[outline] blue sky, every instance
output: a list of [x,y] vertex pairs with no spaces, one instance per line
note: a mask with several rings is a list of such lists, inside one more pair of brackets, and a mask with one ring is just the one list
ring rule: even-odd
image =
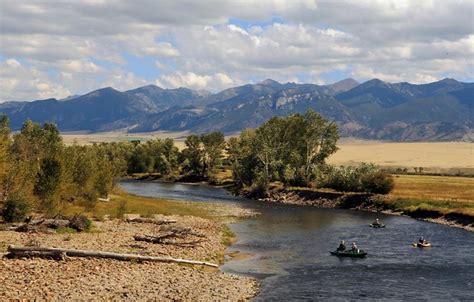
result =
[[270,78],[282,82],[307,82],[321,84],[331,83],[350,77],[360,81],[376,78],[390,82],[428,83],[449,77],[468,82],[474,81],[474,34],[472,25],[474,6],[472,1],[363,1],[271,0],[253,1],[235,0],[229,1],[211,0],[198,2],[190,0],[156,1],[97,0],[62,2],[45,0],[40,2],[4,0],[0,12],[0,101],[15,100],[30,100],[53,97],[59,98],[88,92],[102,87],[111,86],[119,90],[125,90],[148,84],[154,84],[166,88],[185,87],[213,91]]

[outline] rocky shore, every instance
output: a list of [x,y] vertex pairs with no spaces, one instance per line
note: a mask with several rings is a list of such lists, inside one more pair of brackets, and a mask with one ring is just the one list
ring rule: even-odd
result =
[[[0,300],[24,299],[47,300],[123,300],[155,300],[166,301],[175,300],[198,301],[221,300],[237,301],[246,300],[254,296],[257,290],[256,281],[250,278],[223,273],[215,269],[195,266],[161,263],[140,263],[105,259],[83,258],[67,258],[61,261],[35,258],[21,259],[0,259]],[[225,231],[221,223],[201,218],[189,216],[167,216],[160,218],[176,220],[178,225],[190,228],[203,235],[204,240],[192,247],[169,244],[158,244],[134,241],[133,236],[139,234],[153,234],[158,226],[150,223],[129,223],[118,220],[95,222],[93,231],[84,233],[22,233],[11,231],[0,231],[0,252],[5,254],[7,245],[29,245],[118,252],[199,260],[217,263],[222,261],[226,246],[224,244]]]
[[366,211],[379,212],[394,215],[405,215],[413,218],[435,223],[442,224],[452,227],[462,228],[469,231],[474,232],[474,217],[469,215],[458,213],[452,213],[444,214],[437,211],[431,211],[418,209],[413,211],[403,211],[396,208],[388,202],[387,197],[376,195],[360,193],[350,193],[317,191],[309,189],[283,189],[279,188],[270,190],[267,197],[258,199],[259,201],[308,206],[314,206],[324,208],[332,208],[353,209]]

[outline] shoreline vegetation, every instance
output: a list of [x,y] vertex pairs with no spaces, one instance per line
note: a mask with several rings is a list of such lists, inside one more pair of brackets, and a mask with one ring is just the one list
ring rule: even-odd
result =
[[[222,173],[220,178],[212,186],[224,188],[232,194],[262,202],[288,204],[304,206],[312,206],[322,208],[347,209],[375,212],[392,215],[404,215],[416,219],[463,229],[474,232],[474,201],[464,198],[472,196],[474,188],[474,178],[470,177],[416,175],[420,184],[416,189],[406,187],[408,180],[403,178],[411,178],[413,175],[394,175],[395,183],[394,192],[388,195],[383,195],[349,192],[339,192],[332,190],[316,189],[300,187],[284,187],[279,184],[275,184],[270,189],[266,197],[257,197],[251,194],[236,194],[231,180],[224,175],[229,173]],[[152,175],[138,175],[135,179],[141,181],[157,181],[171,182]],[[450,197],[443,197],[442,193],[437,199],[419,198],[434,194],[433,190],[439,191]],[[454,182],[458,189],[457,193],[451,191]],[[209,183],[202,182],[186,184],[205,185],[210,185]]]
[[[473,193],[473,177],[423,176],[424,169],[416,168],[416,174],[392,175],[393,171],[368,163],[361,163],[354,166],[337,166],[326,163],[329,156],[337,152],[338,127],[311,110],[304,114],[273,118],[258,128],[245,130],[239,135],[226,140],[222,133],[216,132],[199,135],[191,134],[184,140],[184,149],[178,150],[172,138],[86,145],[64,144],[58,129],[54,124],[39,125],[26,121],[20,132],[11,135],[6,115],[0,118],[0,252],[5,253],[8,245],[52,247],[174,257],[200,261],[222,263],[226,247],[235,239],[226,222],[256,214],[239,206],[175,201],[137,196],[125,192],[115,185],[120,178],[133,177],[143,180],[159,179],[172,182],[201,183],[222,186],[236,194],[265,201],[399,213],[440,223],[460,225],[472,231],[474,212]],[[254,279],[183,265],[159,263],[124,263],[107,259],[79,259],[67,257],[63,262],[29,257],[25,259],[1,259],[0,264],[5,272],[0,279],[5,286],[0,291],[1,298],[27,298],[62,299],[71,298],[146,299],[159,297],[165,300],[188,300],[205,299],[245,300],[256,294],[257,286]],[[174,230],[146,222],[139,225],[127,222],[131,214],[147,218],[159,217],[177,221],[179,228]],[[32,222],[47,219],[73,221],[80,224],[78,228],[49,226],[38,230]],[[134,238],[146,238],[156,242],[137,242]],[[172,240],[160,241],[159,236],[171,236]],[[190,234],[201,234],[196,238],[188,238]]]

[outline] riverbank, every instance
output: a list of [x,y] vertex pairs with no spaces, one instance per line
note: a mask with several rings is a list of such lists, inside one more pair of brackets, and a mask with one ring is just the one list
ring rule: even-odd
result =
[[[388,195],[377,195],[361,193],[354,193],[336,192],[332,190],[293,187],[285,188],[277,186],[270,190],[266,198],[259,199],[245,193],[241,196],[252,199],[269,202],[326,208],[354,209],[396,215],[405,215],[417,219],[463,229],[474,232],[474,183],[474,178],[470,177],[437,176],[427,175],[394,175],[395,189]],[[230,172],[227,170],[217,173],[217,184],[205,184],[205,185],[223,188],[234,194]],[[162,181],[155,176],[140,176],[143,181]],[[204,183],[193,183],[198,186]]]
[[[119,299],[142,300],[157,299],[161,301],[182,300],[188,301],[201,300],[222,300],[239,301],[249,299],[255,295],[258,287],[254,279],[221,272],[215,269],[194,266],[165,263],[142,263],[90,258],[68,258],[64,261],[30,258],[32,259],[0,259],[0,299],[81,300],[115,300]],[[128,253],[153,256],[165,256],[218,263],[222,263],[227,245],[233,240],[233,235],[223,222],[254,214],[233,205],[216,205],[169,201],[135,196],[117,190],[111,197],[109,202],[99,203],[94,212],[95,217],[101,217],[101,221],[94,221],[92,231],[83,233],[72,233],[68,230],[45,233],[23,233],[12,231],[0,231],[0,253],[6,253],[6,248],[9,244],[20,245],[31,245]],[[130,209],[147,216],[165,220],[176,220],[174,226],[189,228],[202,236],[197,244],[190,246],[175,244],[157,244],[133,240],[135,234],[155,234],[160,227],[151,223],[128,223],[119,219],[111,218],[123,211],[129,213]]]
[[405,215],[413,218],[460,228],[474,232],[474,216],[467,212],[460,209],[451,211],[446,211],[435,209],[432,207],[428,208],[428,203],[421,201],[406,199],[393,199],[388,196],[359,193],[347,193],[318,190],[303,188],[276,188],[270,190],[267,197],[258,199],[259,201],[306,206],[314,206],[322,208],[330,208],[351,209],[375,212],[379,212],[394,215]]

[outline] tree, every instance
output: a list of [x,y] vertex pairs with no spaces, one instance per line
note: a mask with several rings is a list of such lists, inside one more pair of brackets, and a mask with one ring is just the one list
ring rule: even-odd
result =
[[186,138],[185,143],[186,148],[182,150],[182,155],[183,159],[182,162],[183,170],[191,176],[197,178],[203,178],[203,171],[204,167],[203,160],[203,151],[201,143],[200,137],[194,134],[192,134]]
[[34,187],[34,193],[39,199],[41,203],[41,208],[51,213],[51,211],[55,209],[55,195],[60,187],[62,170],[61,167],[61,163],[55,158],[48,157],[42,160],[39,171],[37,175],[36,180]]
[[304,115],[294,114],[287,117],[274,117],[256,129],[243,131],[239,138],[231,139],[228,146],[229,159],[232,163],[234,179],[239,187],[253,186],[264,194],[270,182],[279,180],[285,184],[306,185],[315,180],[324,168],[326,159],[337,150],[336,143],[339,137],[336,124],[332,123],[313,111],[309,110]]
[[6,200],[8,194],[7,190],[8,184],[7,182],[11,167],[11,161],[9,151],[11,143],[10,135],[9,120],[5,114],[0,117],[0,203]]
[[202,152],[202,164],[203,170],[202,175],[209,179],[215,171],[216,167],[222,163],[222,154],[224,150],[225,146],[225,139],[223,133],[219,132],[212,132],[207,134],[201,135],[200,139],[202,143],[203,147]]
[[259,185],[266,191],[269,183],[274,177],[279,168],[283,167],[283,162],[281,159],[281,154],[282,156],[289,146],[289,141],[284,138],[286,138],[285,133],[287,129],[284,118],[274,117],[256,129],[255,144],[256,157],[261,163],[262,170],[257,172]]
[[128,172],[129,174],[138,173],[146,173],[151,171],[152,170],[153,160],[151,156],[144,146],[140,145],[137,145],[134,150],[128,162]]
[[254,143],[256,134],[254,129],[244,129],[241,133],[239,138],[233,137],[229,139],[227,146],[227,151],[229,160],[232,166],[232,172],[233,178],[239,190],[245,186],[251,186],[256,177],[255,173],[257,172],[259,163],[256,157],[255,147]]
[[334,153],[338,150],[336,144],[339,137],[337,126],[336,124],[325,119],[321,115],[309,109],[304,115],[305,123],[303,142],[305,147],[304,160],[305,181],[308,183],[313,180],[319,167],[324,164],[327,157]]

